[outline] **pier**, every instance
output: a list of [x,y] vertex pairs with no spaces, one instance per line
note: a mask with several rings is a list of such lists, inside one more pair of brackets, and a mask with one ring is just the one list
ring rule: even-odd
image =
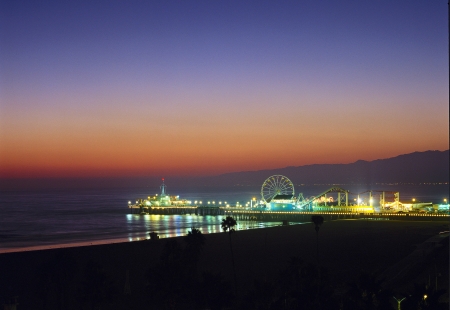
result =
[[[153,196],[148,196],[147,199],[138,198],[135,205],[128,201],[128,207],[131,214],[184,215],[213,216],[231,216],[238,220],[245,221],[288,222],[303,222],[310,221],[312,215],[321,215],[326,220],[354,219],[375,220],[386,220],[449,221],[449,211],[446,199],[444,199],[445,205],[434,205],[430,203],[416,202],[413,198],[411,203],[400,203],[400,193],[395,191],[386,191],[370,190],[355,194],[350,193],[350,191],[334,186],[319,194],[308,198],[303,197],[302,193],[295,196],[294,185],[287,177],[280,175],[275,175],[266,179],[261,188],[261,198],[259,202],[254,198],[243,206],[239,202],[235,205],[223,204],[215,205],[215,201],[204,203],[200,201],[191,201],[174,196],[167,195],[164,179],[162,178],[161,193]],[[379,200],[377,204],[374,193],[379,194]],[[354,196],[353,200],[348,198],[350,194]]]
[[[142,207],[132,206],[130,210],[132,214],[184,215],[215,216],[231,216],[240,221],[284,222],[303,222],[310,221],[312,215],[322,215],[326,221],[343,219],[366,220],[395,220],[418,221],[448,221],[450,217],[448,214],[444,214],[410,213],[368,212],[369,208],[366,206],[358,206],[362,208],[349,208],[344,211],[331,211],[327,210],[307,211],[272,211],[244,209],[240,207],[221,207],[199,206],[171,206],[149,207]],[[366,212],[358,212],[364,210]]]

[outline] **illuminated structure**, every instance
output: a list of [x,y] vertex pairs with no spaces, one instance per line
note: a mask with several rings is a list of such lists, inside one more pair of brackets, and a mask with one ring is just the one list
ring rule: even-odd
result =
[[[323,192],[318,195],[311,197],[308,199],[304,199],[303,196],[299,196],[297,203],[297,208],[301,210],[316,210],[324,209],[324,210],[330,206],[336,205],[337,208],[347,208],[349,205],[348,201],[348,197],[349,191],[338,187],[332,187],[327,190]],[[326,196],[330,193],[337,193],[337,199],[335,202],[332,196]]]
[[[363,214],[386,213],[442,213],[449,214],[448,200],[444,198],[444,204],[440,205],[430,203],[419,202],[413,197],[411,203],[401,203],[399,199],[400,195],[398,191],[381,191],[371,190],[352,195],[356,198],[349,200],[350,191],[335,186],[328,189],[318,195],[305,198],[301,192],[296,198],[293,182],[284,175],[272,175],[264,181],[261,188],[261,198],[258,203],[255,198],[243,205],[237,202],[235,206],[231,206],[225,201],[222,208],[222,200],[216,205],[215,200],[204,205],[198,200],[192,206],[191,201],[167,194],[167,188],[162,178],[161,193],[153,196],[149,196],[145,199],[137,199],[135,205],[128,201],[128,206],[133,213],[149,214],[155,214],[159,212],[187,214],[196,208],[195,214],[218,215],[222,212],[226,212],[230,207],[238,210],[249,209],[253,212],[261,213],[266,211],[282,213],[287,212],[291,213],[302,212],[346,212]],[[373,193],[380,193],[379,200],[374,198]]]
[[163,183],[160,187],[162,193],[152,196],[148,196],[147,199],[139,199],[136,201],[136,205],[142,208],[146,208],[156,206],[158,207],[163,206],[183,206],[190,205],[191,201],[184,199],[179,199],[179,196],[171,196],[167,194],[166,190],[166,186],[164,182],[164,178],[162,179]]
[[273,175],[265,180],[261,188],[261,200],[260,205],[264,205],[269,210],[276,210],[291,211],[295,209],[296,201],[294,196],[295,192],[293,183],[286,177],[281,175]]
[[[333,203],[342,208],[348,207],[348,191],[337,187],[333,187],[318,195],[305,199],[301,193],[295,198],[295,193],[294,186],[290,179],[281,175],[273,175],[265,180],[261,189],[261,200],[259,206],[263,206],[266,210],[281,211],[309,211],[327,209],[327,203],[329,204]],[[333,197],[326,197],[329,192],[337,192],[338,196],[336,202],[334,202]]]
[[450,212],[450,210],[449,205],[446,198],[443,199],[444,203],[445,204],[439,204],[437,208],[437,212],[440,213],[444,213],[449,214]]
[[[399,192],[387,191],[378,191],[372,190],[353,195],[358,196],[349,204],[349,191],[338,187],[332,187],[317,195],[304,199],[302,192],[295,198],[295,193],[294,186],[291,180],[285,176],[279,175],[273,175],[265,180],[261,188],[261,199],[256,208],[262,208],[268,211],[306,211],[329,212],[350,212],[373,213],[379,207],[379,211],[396,212],[409,212],[414,210],[414,206],[419,207],[418,203],[413,205],[400,203],[400,196]],[[379,204],[375,204],[375,200],[373,196],[374,192],[380,193]],[[330,194],[334,194],[334,197]]]

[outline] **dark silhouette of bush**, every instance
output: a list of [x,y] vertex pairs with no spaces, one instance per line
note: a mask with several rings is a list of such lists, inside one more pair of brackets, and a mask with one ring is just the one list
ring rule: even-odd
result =
[[82,304],[89,307],[91,309],[100,309],[100,307],[114,302],[118,292],[117,286],[114,283],[105,272],[103,267],[98,261],[89,260],[86,265],[83,271],[83,277],[79,289],[79,298]]
[[182,251],[176,239],[166,239],[161,255],[159,263],[155,266],[151,266],[150,270],[147,273],[149,291],[148,292],[151,302],[155,306],[155,309],[159,309],[173,305],[177,305],[181,296],[184,279],[184,275],[182,255]]
[[150,239],[150,240],[154,241],[159,240],[159,236],[155,231],[154,233],[153,231],[149,233]]
[[78,270],[78,265],[75,259],[67,249],[61,249],[54,254],[50,259],[41,263],[37,269],[36,275],[37,291],[39,302],[37,306],[43,309],[51,308],[56,309],[70,309],[75,301],[75,298],[73,292],[76,288],[74,283]]
[[417,284],[415,283],[413,288],[406,294],[406,298],[401,304],[402,310],[411,310],[415,309],[430,310],[446,310],[450,308],[448,302],[439,302],[440,297],[446,293],[446,290],[436,290],[424,284]]
[[233,304],[235,296],[233,296],[230,283],[226,281],[222,275],[218,273],[208,272],[204,272],[202,275],[202,280],[199,286],[199,290],[197,293],[198,298],[200,299],[199,303],[200,309],[206,309],[217,310],[222,309],[229,306]]
[[392,305],[393,294],[391,290],[385,289],[382,286],[383,280],[379,280],[376,276],[365,272],[363,272],[358,277],[356,281],[349,283],[349,287],[343,298],[343,305],[344,309],[387,309],[385,310],[394,309]]
[[300,258],[296,257],[292,257],[289,261],[287,267],[281,271],[277,282],[278,295],[276,303],[273,308],[276,309],[280,307],[290,309],[314,309],[318,307],[317,299],[320,298],[320,303],[321,309],[338,309],[338,304],[333,295],[333,289],[329,284],[329,277],[327,269],[321,269],[321,282],[322,288],[318,297],[317,294],[319,282],[317,264],[307,263]]
[[197,279],[197,267],[201,252],[202,253],[205,242],[205,237],[199,229],[192,227],[188,234],[184,238],[186,245],[184,252],[185,262],[188,274],[191,279]]

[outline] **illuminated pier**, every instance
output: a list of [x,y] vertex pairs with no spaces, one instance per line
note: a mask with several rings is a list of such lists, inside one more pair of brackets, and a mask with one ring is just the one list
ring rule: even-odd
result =
[[[287,177],[280,175],[275,175],[266,179],[261,188],[261,198],[258,202],[255,197],[244,205],[237,204],[233,206],[221,201],[216,205],[215,201],[208,201],[204,203],[200,201],[190,201],[181,199],[177,196],[170,196],[166,194],[166,186],[163,181],[160,194],[143,199],[138,199],[134,205],[129,202],[128,206],[132,214],[190,215],[215,216],[231,215],[238,220],[276,221],[309,221],[312,214],[320,214],[329,220],[344,219],[399,220],[403,219],[412,220],[434,220],[449,219],[449,208],[446,198],[443,205],[436,205],[429,202],[416,202],[414,197],[410,203],[400,203],[400,193],[393,191],[381,191],[371,190],[356,194],[351,194],[356,198],[349,199],[350,191],[337,187],[332,187],[317,195],[306,199],[301,192],[296,198],[293,184]],[[379,199],[374,198],[375,193],[379,195]]]

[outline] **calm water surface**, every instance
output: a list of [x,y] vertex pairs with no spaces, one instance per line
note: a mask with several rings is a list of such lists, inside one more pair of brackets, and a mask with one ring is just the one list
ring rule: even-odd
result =
[[[155,231],[163,238],[186,235],[187,231],[194,226],[201,229],[203,233],[219,233],[222,216],[170,215],[147,215],[143,216],[128,214],[127,202],[142,197],[159,193],[159,188],[149,192],[148,188],[132,189],[119,189],[71,190],[21,191],[0,191],[0,251],[13,248],[18,249],[34,246],[46,246],[103,240],[135,240],[148,238],[148,232]],[[440,203],[444,197],[448,199],[448,186],[395,186],[382,188],[375,186],[371,188],[360,186],[352,188],[341,186],[353,192],[360,192],[370,189],[375,190],[379,189],[400,191],[400,196],[402,201],[410,200],[414,197],[418,201]],[[189,200],[202,200],[204,204],[208,201],[225,201],[233,205],[237,202],[244,204],[253,197],[260,197],[258,188],[256,189],[227,189],[210,191],[206,190],[195,192],[179,191],[173,194],[169,189],[168,194],[178,195]],[[296,192],[302,192],[305,197],[315,196],[331,186],[323,186],[300,186],[296,188]],[[238,229],[258,228],[276,225],[281,223],[268,223],[238,222]]]

